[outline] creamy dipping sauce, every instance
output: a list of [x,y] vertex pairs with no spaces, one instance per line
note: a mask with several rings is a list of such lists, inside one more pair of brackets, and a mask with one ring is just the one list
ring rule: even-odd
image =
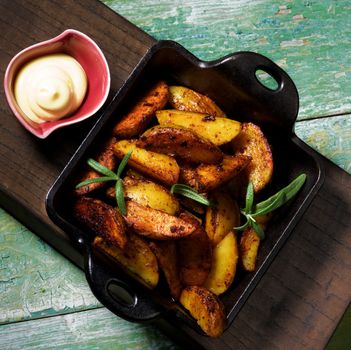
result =
[[87,89],[87,78],[84,70],[76,59],[66,54],[51,54],[37,58],[25,64],[20,70],[15,80],[14,89],[15,98],[18,105],[27,117],[27,118],[36,123],[43,123],[49,121],[55,121],[68,116],[75,112],[81,105],[84,99]]

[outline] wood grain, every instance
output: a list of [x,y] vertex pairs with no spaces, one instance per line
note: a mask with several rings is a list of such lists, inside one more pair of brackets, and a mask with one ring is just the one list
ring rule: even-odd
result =
[[33,319],[99,307],[102,306],[92,294],[82,271],[68,261],[64,257],[19,223],[3,210],[0,208],[0,292],[1,296],[0,307],[0,324],[22,321],[28,319]]
[[9,350],[26,349],[56,349],[77,350],[90,349],[109,350],[113,349],[120,350],[140,349],[165,350],[180,349],[158,330],[154,327],[150,326],[137,324],[131,327],[130,324],[118,318],[106,309],[98,309],[96,310],[79,312],[60,316],[22,322],[17,324],[10,324],[0,327],[0,340],[1,348]]
[[[343,53],[349,44],[350,21],[346,21],[350,9],[347,1],[268,1],[236,1],[192,1],[136,1],[131,2],[113,1],[108,4],[156,37],[176,39],[204,59],[212,59],[243,48],[266,54],[288,71],[297,83],[302,99],[301,119],[332,113],[350,112],[348,56]],[[329,170],[325,187],[307,213],[314,218],[300,224],[238,316],[230,330],[218,341],[200,338],[201,343],[210,349],[246,349],[259,348],[320,349],[325,345],[350,300],[350,180],[343,172],[332,166]],[[176,348],[168,339],[162,337],[152,328],[129,323],[117,318],[104,309],[99,309],[83,279],[83,274],[3,211],[0,211],[0,289],[1,293],[0,310],[7,310],[1,322],[8,322],[57,315],[75,310],[93,309],[65,315],[0,326],[0,348],[47,348],[57,337],[60,348]],[[92,1],[0,1],[0,73],[2,77],[6,66],[13,55],[24,47],[58,34],[69,26],[83,31],[94,38],[104,50],[111,67],[113,92],[117,90],[154,40],[102,6]],[[16,215],[26,221],[28,226],[37,227],[35,232],[42,235],[52,229],[48,220],[42,224],[38,220],[45,211],[42,196],[94,121],[85,122],[85,128],[73,127],[53,135],[46,141],[36,140],[20,127],[8,109],[1,85],[0,92],[0,181],[2,188],[11,193],[11,198],[0,197],[1,203],[17,211]],[[351,156],[347,148],[349,120],[345,117],[299,122],[296,128],[298,134],[323,153],[348,170]],[[31,181],[39,170],[44,172],[45,178],[32,185]],[[65,237],[68,249],[69,242],[62,232],[53,230],[53,237]],[[5,172],[13,167],[18,173],[10,177]],[[22,211],[28,202],[31,211]],[[15,154],[9,146],[14,140]],[[322,22],[325,31],[318,33]],[[315,64],[325,60],[324,66]]]
[[351,40],[350,0],[322,0],[318,1],[302,0],[223,0],[219,2],[212,0],[175,1],[171,0],[136,0],[132,1],[110,0],[102,0],[106,4],[157,39],[169,39],[177,41],[203,60],[213,60],[236,51],[256,51],[272,59],[291,75],[299,91],[301,101],[299,119],[351,112],[351,96],[350,92],[351,72],[349,57]]
[[330,118],[323,118],[299,122],[295,124],[295,132],[301,139],[318,152],[336,164],[349,173],[351,173],[351,114],[347,115],[337,116]]

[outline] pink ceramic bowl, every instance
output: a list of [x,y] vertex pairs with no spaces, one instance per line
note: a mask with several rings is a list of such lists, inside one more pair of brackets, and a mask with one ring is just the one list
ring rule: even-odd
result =
[[[4,85],[6,97],[10,107],[16,117],[23,126],[34,135],[40,138],[45,138],[53,131],[64,126],[70,125],[88,118],[93,115],[102,107],[108,96],[110,88],[110,74],[108,64],[102,52],[95,42],[86,35],[78,31],[72,29],[68,29],[56,37],[29,47],[23,50],[13,57],[8,66],[5,74]],[[83,103],[77,111],[72,115],[57,121],[51,121],[39,124],[28,121],[28,118],[23,117],[23,113],[16,102],[13,89],[16,75],[20,67],[27,62],[37,57],[54,53],[65,53],[70,55],[76,59],[81,65],[85,71],[88,81],[88,89]]]

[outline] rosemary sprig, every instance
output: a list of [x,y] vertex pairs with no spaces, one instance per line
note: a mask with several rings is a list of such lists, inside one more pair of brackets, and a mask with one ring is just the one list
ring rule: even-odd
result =
[[306,179],[306,174],[301,174],[296,178],[288,185],[266,200],[254,205],[254,197],[253,186],[251,182],[249,184],[247,188],[245,208],[241,210],[242,215],[245,217],[246,221],[243,225],[233,228],[236,230],[243,231],[248,227],[252,227],[258,235],[260,239],[264,239],[265,235],[263,230],[261,226],[257,223],[256,218],[269,213],[285,204],[285,203],[296,195],[303,185]]
[[194,189],[191,187],[184,184],[173,184],[171,188],[170,192],[174,194],[178,194],[191,199],[207,206],[211,206],[212,204],[206,197],[200,194]]
[[123,186],[123,182],[121,178],[121,175],[129,160],[132,154],[132,150],[124,156],[119,165],[116,173],[115,173],[109,169],[93,159],[88,159],[87,164],[96,171],[106,176],[94,178],[83,181],[76,185],[76,188],[99,182],[116,181],[115,188],[115,193],[117,205],[123,215],[126,215],[126,207],[124,197]]

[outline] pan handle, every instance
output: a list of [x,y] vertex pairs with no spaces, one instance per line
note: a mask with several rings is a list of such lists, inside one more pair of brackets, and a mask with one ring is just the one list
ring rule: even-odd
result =
[[141,322],[150,321],[160,316],[161,312],[160,308],[151,300],[147,293],[137,288],[134,284],[125,282],[124,276],[123,281],[119,278],[116,272],[111,269],[105,264],[101,263],[92,250],[88,245],[85,259],[85,270],[86,278],[93,293],[98,300],[107,308],[118,316],[128,321],[137,322]]
[[[266,120],[270,124],[283,128],[285,132],[291,133],[298,114],[299,104],[299,97],[297,89],[293,81],[288,74],[275,63],[265,56],[252,52],[239,52],[228,56],[215,65],[221,65],[230,76],[231,74],[232,79],[240,84],[242,91],[245,91],[250,98],[250,101],[245,101],[245,103],[253,102],[256,106],[257,113],[260,114],[259,120]],[[271,76],[277,82],[277,88],[272,89],[264,85],[257,77],[257,71],[261,70]]]

